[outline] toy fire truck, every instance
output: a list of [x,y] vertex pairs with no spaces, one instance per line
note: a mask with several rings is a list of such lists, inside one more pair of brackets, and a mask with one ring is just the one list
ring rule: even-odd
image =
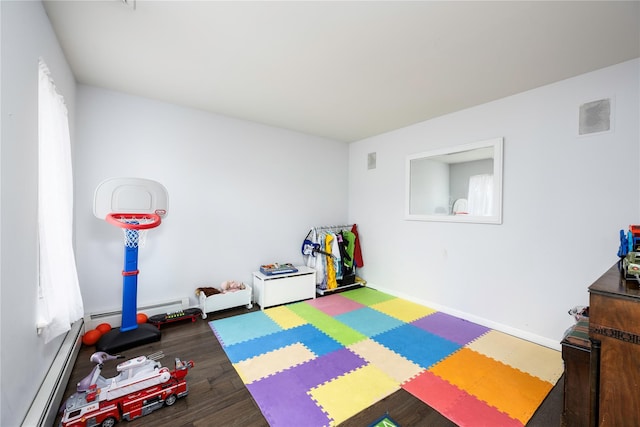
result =
[[148,414],[166,405],[173,405],[177,399],[188,394],[188,389],[185,377],[193,365],[192,361],[185,362],[176,357],[174,371],[164,367],[156,360],[164,356],[161,352],[128,360],[117,365],[118,375],[112,378],[105,378],[100,375],[105,361],[118,359],[123,356],[113,356],[103,352],[97,352],[92,355],[90,360],[96,364],[91,373],[78,383],[77,390],[65,403],[60,427],[111,427],[122,419],[129,421]]

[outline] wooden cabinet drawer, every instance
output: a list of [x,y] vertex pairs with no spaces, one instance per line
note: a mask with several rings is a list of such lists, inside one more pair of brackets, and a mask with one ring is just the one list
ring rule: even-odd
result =
[[602,327],[611,328],[633,334],[640,334],[640,309],[637,301],[621,298],[614,298],[592,293],[590,296],[590,320],[592,328]]

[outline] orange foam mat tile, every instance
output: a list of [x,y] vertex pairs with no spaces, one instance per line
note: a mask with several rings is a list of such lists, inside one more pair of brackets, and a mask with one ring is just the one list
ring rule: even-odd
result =
[[467,348],[462,348],[461,350],[432,367],[430,371],[470,394],[525,424],[551,389],[552,384]]
[[500,332],[493,330],[467,345],[467,347],[477,352],[485,355],[520,370],[528,373],[550,383],[555,384],[562,374],[564,370],[561,352]]
[[402,386],[404,389],[436,410],[461,427],[482,426],[493,427],[497,426],[504,427],[522,427],[523,423],[513,418],[471,395],[427,370]]

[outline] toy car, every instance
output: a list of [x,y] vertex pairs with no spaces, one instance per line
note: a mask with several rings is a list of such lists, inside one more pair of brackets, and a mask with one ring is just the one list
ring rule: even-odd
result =
[[110,355],[104,352],[96,352],[89,359],[96,364],[90,374],[78,383],[77,392],[70,396],[64,404],[60,427],[111,427],[124,418],[129,421],[138,417],[146,415],[166,405],[173,405],[177,399],[188,395],[188,388],[185,379],[189,369],[194,366],[192,361],[185,362],[177,358],[175,360],[175,369],[171,371],[156,360],[164,356],[161,352],[128,360],[117,365],[118,376],[106,379],[100,375],[104,362],[123,357]]
[[640,252],[629,252],[625,257],[623,261],[623,270],[626,278],[636,278],[640,283]]

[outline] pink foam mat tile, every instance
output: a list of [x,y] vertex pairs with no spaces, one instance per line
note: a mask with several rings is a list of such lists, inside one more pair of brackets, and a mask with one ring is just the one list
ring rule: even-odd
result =
[[365,305],[343,296],[339,294],[332,294],[334,295],[325,296],[321,298],[317,298],[305,301],[306,303],[330,316],[334,316],[353,311],[365,307]]
[[442,414],[461,427],[523,427],[523,423],[510,417],[506,414],[478,399],[471,395],[465,393],[462,397],[456,401],[454,405],[450,405]]
[[433,408],[444,414],[449,407],[455,405],[455,402],[463,397],[466,393],[462,390],[451,384],[429,371],[425,371],[403,384],[401,387]]
[[523,427],[522,423],[453,385],[429,371],[425,371],[403,385],[402,388],[424,402],[461,427],[480,427],[484,426],[491,427],[499,426],[504,427]]

